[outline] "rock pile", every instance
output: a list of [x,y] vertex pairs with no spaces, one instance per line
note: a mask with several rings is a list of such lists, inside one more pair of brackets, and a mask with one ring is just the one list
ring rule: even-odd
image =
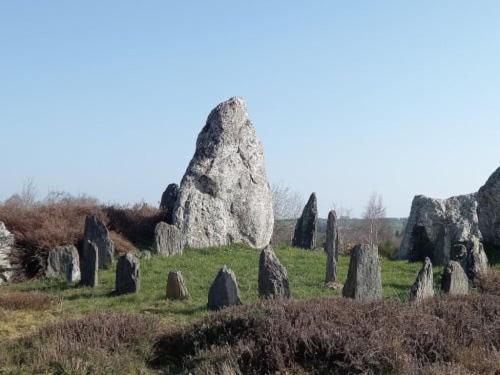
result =
[[84,286],[93,287],[98,286],[98,249],[95,243],[87,240],[83,247],[81,260],[80,258],[81,276],[80,285]]
[[49,252],[47,263],[46,276],[49,277],[61,275],[64,275],[68,284],[78,283],[81,277],[79,256],[78,251],[74,245],[67,245],[65,246],[60,246],[56,247]]
[[89,243],[93,243],[97,246],[98,252],[98,264],[99,268],[107,268],[113,263],[114,249],[114,245],[109,235],[108,229],[106,227],[96,216],[87,216],[85,222],[83,247],[88,246]]
[[241,304],[240,293],[239,287],[234,273],[224,265],[219,271],[214,281],[209,290],[208,299],[208,306],[210,309],[217,310],[226,307]]
[[433,275],[432,262],[427,256],[424,261],[421,269],[418,274],[417,278],[410,291],[410,301],[414,301],[418,302],[422,301],[427,298],[430,298],[434,296]]
[[182,254],[183,250],[181,232],[175,225],[171,225],[164,222],[159,222],[155,228],[153,246],[153,252],[160,255],[169,256],[178,254]]
[[378,247],[374,245],[362,244],[355,246],[351,253],[347,279],[342,292],[343,296],[345,297],[363,301],[372,301],[382,298],[381,274],[378,253]]
[[140,289],[140,263],[138,258],[131,253],[126,254],[121,256],[118,259],[116,270],[115,287],[115,293],[119,295],[124,294],[133,293],[137,293]]
[[446,294],[455,295],[459,295],[468,294],[469,284],[467,276],[465,272],[459,262],[454,261],[450,261],[444,269],[443,274],[441,289]]
[[301,248],[306,249],[314,249],[315,245],[316,231],[318,216],[317,201],[316,194],[312,193],[306,205],[303,210],[301,217],[297,221],[292,242],[292,246]]
[[288,275],[286,269],[280,262],[276,256],[271,246],[269,245],[263,249],[260,255],[259,264],[258,283],[259,295],[264,298],[290,298],[291,296],[288,279]]
[[227,245],[240,242],[255,248],[262,248],[270,242],[274,222],[271,190],[266,177],[263,148],[249,119],[243,98],[234,97],[218,105],[210,114],[204,127],[198,137],[194,156],[189,165],[182,180],[175,208],[173,221],[180,229],[185,246],[196,248]]
[[180,271],[171,271],[168,275],[167,281],[166,294],[166,299],[181,300],[189,298],[188,290],[183,277]]

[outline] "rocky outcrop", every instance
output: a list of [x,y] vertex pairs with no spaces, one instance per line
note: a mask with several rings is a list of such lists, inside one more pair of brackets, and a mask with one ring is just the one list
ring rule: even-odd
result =
[[166,294],[166,299],[181,300],[189,298],[189,294],[183,277],[180,271],[171,271],[168,275],[167,281]]
[[176,226],[168,224],[164,222],[159,222],[155,228],[153,245],[152,249],[154,253],[165,256],[169,256],[178,254],[182,254],[183,250],[182,241],[182,236],[180,230]]
[[98,285],[98,249],[96,244],[90,241],[86,241],[88,242],[84,244],[80,261],[81,279],[79,284],[83,286],[94,287]]
[[60,246],[56,247],[49,252],[47,263],[46,276],[49,277],[64,275],[68,284],[78,283],[81,279],[79,255],[78,251],[74,245],[68,245],[64,246]]
[[276,256],[270,244],[261,251],[259,262],[258,285],[259,295],[264,298],[290,298],[291,296],[288,279],[288,275],[286,269],[280,262]]
[[478,210],[479,226],[485,242],[490,244],[500,249],[500,166],[488,179],[484,186],[481,187],[477,195],[478,205]]
[[11,255],[14,245],[15,239],[13,234],[8,231],[3,222],[0,222],[0,284],[10,281],[10,280],[14,273],[14,269],[10,259]]
[[347,279],[342,291],[343,297],[351,298],[362,301],[371,301],[381,299],[382,295],[381,274],[379,262],[378,247],[374,245],[363,244],[355,246],[351,252],[350,262],[348,272]]
[[313,249],[315,246],[316,232],[316,228],[318,217],[317,201],[316,194],[312,193],[305,207],[304,208],[301,216],[296,223],[295,230],[292,242],[292,246],[301,248],[306,249]]
[[139,260],[136,256],[131,253],[126,254],[121,256],[118,259],[116,270],[115,287],[115,293],[118,295],[131,293],[135,293],[139,292],[140,288],[140,264]]
[[444,200],[430,198],[420,195],[416,196],[413,200],[410,215],[405,230],[398,258],[413,261],[422,261],[428,256],[434,265],[444,264],[451,259],[451,249],[458,244],[466,244],[483,239],[479,230],[476,195],[470,194],[448,198]]
[[331,210],[328,215],[326,232],[325,249],[327,256],[326,271],[325,284],[334,286],[337,282],[337,268],[339,245],[339,236],[337,220],[335,211]]
[[455,261],[450,261],[444,269],[441,288],[443,293],[451,295],[459,295],[468,294],[469,286],[469,282],[466,274],[459,262]]
[[451,260],[458,261],[471,281],[475,281],[477,277],[488,271],[488,260],[483,245],[477,237],[473,237],[470,241],[455,244],[451,250]]
[[410,292],[410,301],[420,302],[425,299],[430,298],[434,296],[433,273],[432,262],[427,256],[424,261],[421,269],[418,274],[417,278],[415,282],[412,286]]
[[234,273],[224,265],[219,271],[214,281],[209,290],[208,299],[208,307],[211,309],[216,310],[235,305],[240,305],[241,303],[239,287]]
[[98,252],[98,264],[99,268],[108,268],[112,264],[114,255],[114,245],[109,235],[108,229],[106,227],[96,216],[87,216],[85,222],[83,247],[87,246],[89,243],[93,243],[97,246]]
[[179,193],[179,186],[174,183],[168,185],[166,189],[163,193],[161,199],[160,206],[160,210],[165,211],[166,215],[166,222],[169,224],[173,224],[173,213],[175,206]]
[[190,163],[182,180],[174,214],[174,223],[180,228],[185,246],[196,248],[226,245],[240,242],[255,248],[262,248],[270,242],[274,222],[271,190],[266,177],[263,148],[250,121],[244,100],[236,97],[219,104],[210,114],[204,127],[198,137],[194,156]]

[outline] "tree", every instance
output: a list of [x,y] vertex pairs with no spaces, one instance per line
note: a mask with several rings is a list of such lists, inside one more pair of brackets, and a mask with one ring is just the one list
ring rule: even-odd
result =
[[287,185],[282,182],[277,184],[273,184],[271,188],[272,192],[274,216],[277,220],[291,219],[295,219],[299,217],[301,213],[302,209],[304,205],[304,201],[300,194],[293,190]]
[[378,245],[382,231],[383,231],[384,219],[386,215],[386,210],[384,205],[382,196],[375,192],[371,194],[363,215],[363,220],[364,238],[366,242],[372,245]]

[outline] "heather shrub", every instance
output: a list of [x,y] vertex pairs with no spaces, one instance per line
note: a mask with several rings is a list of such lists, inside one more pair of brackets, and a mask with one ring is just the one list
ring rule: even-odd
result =
[[[500,299],[495,296],[476,296],[433,299],[418,306],[388,300],[365,304],[345,299],[327,299],[304,301],[263,302],[256,305],[232,308],[213,315],[194,325],[163,335],[155,345],[154,366],[172,371],[180,366],[187,371],[200,372],[201,366],[213,366],[213,355],[221,362],[245,374],[304,372],[316,374],[371,373],[416,373],[425,369],[447,367],[471,371],[478,368],[495,368],[490,359],[498,357],[497,349],[500,345]],[[473,364],[466,363],[456,356],[457,349],[481,351],[482,356],[476,358]]]
[[8,355],[4,355],[4,363],[0,363],[4,369],[14,369],[28,373],[93,374],[112,374],[139,373],[143,372],[152,340],[159,333],[161,326],[158,319],[152,316],[111,313],[96,313],[77,320],[67,320],[47,326],[30,336],[11,342],[7,347]]
[[50,307],[50,305],[54,302],[54,298],[46,294],[33,292],[0,292],[0,308],[7,310],[42,310]]
[[487,294],[491,294],[495,295],[500,296],[500,271],[495,270],[490,268],[486,273],[479,275],[476,281],[476,285],[478,289],[481,293]]

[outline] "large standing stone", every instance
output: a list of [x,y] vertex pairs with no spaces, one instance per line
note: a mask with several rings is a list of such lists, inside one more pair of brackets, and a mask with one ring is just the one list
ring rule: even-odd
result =
[[87,216],[85,221],[84,238],[84,247],[91,242],[97,246],[98,252],[98,262],[99,268],[106,268],[112,265],[114,253],[114,245],[109,235],[108,229],[106,227],[97,217],[92,215],[93,216]]
[[276,256],[271,246],[269,245],[263,249],[260,255],[258,281],[259,295],[264,298],[290,298],[291,296],[288,279],[288,275],[286,269],[280,262]]
[[472,237],[471,241],[466,241],[462,243],[458,243],[453,246],[451,252],[451,260],[458,261],[471,281],[475,281],[477,277],[488,271],[488,260],[483,245],[477,237]]
[[5,226],[4,222],[0,222],[0,284],[10,281],[11,277],[13,276],[14,270],[13,266],[10,259],[12,250],[15,242],[14,235],[9,232]]
[[239,287],[234,273],[224,265],[219,271],[214,281],[209,290],[208,299],[208,307],[215,310],[230,306],[241,304]]
[[138,258],[131,253],[127,253],[127,254],[120,256],[118,260],[116,269],[115,288],[115,293],[119,295],[121,294],[134,293],[138,292],[140,288],[140,263]]
[[180,231],[176,226],[168,224],[164,222],[160,222],[156,225],[155,229],[153,247],[152,249],[154,253],[167,256],[179,254],[182,254],[183,250],[182,241],[182,235]]
[[234,97],[218,105],[209,115],[206,124],[197,138],[196,151],[182,180],[174,214],[174,223],[180,228],[185,246],[197,248],[226,245],[234,243],[243,243],[255,248],[261,248],[269,244],[272,234],[274,221],[271,190],[266,175],[263,148],[249,119],[243,98]]
[[455,261],[449,261],[443,272],[442,284],[441,288],[444,293],[452,295],[457,295],[468,294],[469,286],[468,279],[466,274],[459,262]]
[[419,302],[427,298],[430,298],[434,296],[433,273],[432,262],[427,256],[424,261],[421,269],[418,274],[417,278],[410,291],[410,300],[413,301]]
[[451,250],[454,245],[482,239],[478,222],[476,194],[470,194],[448,198],[444,200],[430,198],[420,195],[413,199],[410,215],[405,230],[398,258],[413,261],[422,261],[428,256],[434,265],[444,264],[451,259]]
[[161,199],[160,205],[160,209],[166,212],[167,216],[166,220],[168,224],[173,224],[173,213],[175,206],[179,193],[179,186],[174,183],[168,185],[166,189],[163,193]]
[[79,255],[78,251],[74,245],[67,245],[65,246],[58,246],[51,250],[50,250],[47,261],[47,265],[46,276],[50,277],[54,276],[63,275],[66,277],[68,284],[78,283],[81,279]]
[[362,244],[355,246],[351,252],[351,256],[346,283],[343,288],[343,296],[349,298],[365,301],[372,301],[382,298],[382,293],[381,276],[378,253],[378,247],[375,245]]
[[339,247],[339,237],[337,220],[335,211],[331,210],[328,215],[326,233],[325,250],[327,255],[326,272],[325,283],[335,288],[337,283],[337,267]]
[[316,228],[318,217],[317,201],[316,194],[312,193],[305,207],[304,208],[301,216],[296,223],[294,235],[292,242],[292,246],[307,249],[313,249],[315,246]]
[[479,226],[485,242],[497,247],[500,248],[500,166],[489,178],[485,184],[479,190],[477,198],[478,200],[478,210]]
[[168,275],[167,282],[166,295],[166,299],[181,300],[189,298],[188,290],[183,277],[180,271],[171,271]]
[[80,260],[81,276],[80,285],[85,286],[94,287],[98,285],[98,249],[96,244],[90,241],[88,241],[84,244],[82,252],[82,256]]

